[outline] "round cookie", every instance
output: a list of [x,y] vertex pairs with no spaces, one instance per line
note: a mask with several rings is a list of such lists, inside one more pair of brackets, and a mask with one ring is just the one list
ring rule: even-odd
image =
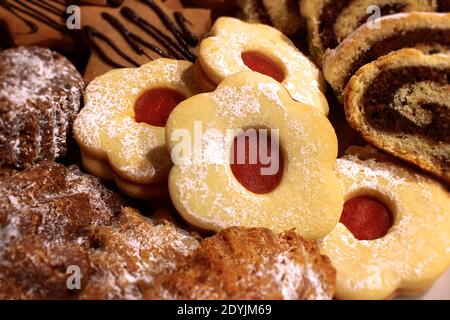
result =
[[404,49],[392,53],[362,67],[351,79],[345,90],[344,97],[344,104],[347,118],[352,127],[362,134],[367,141],[380,148],[398,157],[408,161],[433,174],[445,180],[450,182],[450,112],[450,55],[442,54],[426,55],[416,49]]
[[[396,295],[412,295],[428,288],[450,265],[450,196],[446,188],[433,180],[395,162],[389,157],[378,153],[372,148],[352,147],[347,155],[337,161],[337,169],[344,191],[346,203],[343,210],[353,216],[353,220],[359,220],[359,225],[348,223],[347,219],[342,220],[330,234],[320,241],[321,252],[329,257],[337,271],[337,289],[334,297],[341,299],[379,299],[390,298]],[[355,236],[364,232],[373,232],[374,227],[384,231],[371,240],[360,240]],[[382,218],[386,211],[392,216],[391,228],[387,228]],[[357,200],[358,206],[348,203]],[[378,216],[376,223],[372,220]],[[372,219],[366,220],[369,215]]]
[[84,85],[81,76],[70,62],[59,54],[48,49],[36,47],[20,47],[6,50],[0,53],[0,165],[7,165],[19,168],[44,160],[54,160],[66,154],[66,147],[67,133],[70,132],[73,120],[80,107],[81,96]]
[[450,53],[450,13],[411,12],[411,13],[396,14],[383,17],[379,20],[380,28],[375,29],[370,27],[366,24],[360,27],[343,41],[340,45],[333,50],[329,50],[325,56],[323,64],[323,72],[326,79],[334,90],[337,96],[341,99],[346,85],[352,76],[363,66],[378,59],[380,57],[400,49],[407,48],[415,48],[426,53]]
[[165,122],[168,115],[179,102],[198,92],[193,76],[193,67],[190,62],[165,59],[158,59],[139,68],[119,69],[111,71],[95,79],[88,85],[85,95],[85,106],[79,114],[74,125],[74,136],[81,148],[83,163],[88,171],[106,179],[115,180],[122,191],[133,197],[145,199],[159,197],[166,187],[164,182],[172,165],[165,144]]
[[279,31],[267,25],[246,23],[234,18],[222,17],[217,20],[210,32],[210,36],[201,42],[195,69],[197,81],[205,91],[212,91],[221,81],[234,74],[242,71],[253,70],[270,76],[283,84],[295,100],[309,105],[324,115],[328,115],[328,103],[323,93],[325,86],[320,70],[305,56],[300,52],[290,40]]
[[[306,239],[317,239],[327,234],[339,220],[343,200],[334,170],[334,163],[337,153],[337,140],[333,128],[327,119],[308,106],[293,100],[285,88],[270,77],[251,71],[246,71],[234,75],[223,81],[214,92],[197,95],[179,104],[172,113],[167,122],[166,139],[174,164],[169,176],[169,189],[172,200],[179,213],[190,223],[202,229],[218,231],[231,226],[266,227],[278,232],[294,228]],[[246,157],[246,162],[230,161],[231,151],[236,137],[245,136],[252,129],[262,135],[264,129],[270,132],[271,150],[262,151],[255,159],[271,166],[270,170]],[[262,154],[272,156],[268,161],[262,161]],[[245,152],[256,146],[249,141]],[[262,184],[266,190],[253,190]],[[192,148],[191,138],[195,141]],[[258,138],[257,143],[265,140]]]

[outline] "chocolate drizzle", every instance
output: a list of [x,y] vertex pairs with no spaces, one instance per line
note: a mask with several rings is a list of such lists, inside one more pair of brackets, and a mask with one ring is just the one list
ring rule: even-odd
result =
[[[138,55],[147,57],[151,59],[146,53],[143,47],[148,49],[162,57],[180,59],[184,59],[194,62],[196,57],[190,49],[198,45],[199,39],[188,29],[188,21],[181,12],[173,12],[173,18],[169,17],[159,5],[154,0],[138,0],[155,13],[168,32],[166,33],[153,25],[134,10],[127,6],[120,7],[120,13],[123,18],[134,24],[142,30],[151,38],[157,41],[159,45],[153,44],[127,29],[126,25],[121,22],[120,19],[106,12],[101,12],[101,17],[109,23],[113,29],[120,33],[130,48]],[[104,42],[120,56],[125,60],[135,66],[140,65],[126,53],[107,35],[91,26],[89,27],[84,27],[84,32],[91,48],[96,51],[103,60],[112,66],[117,68],[124,67],[121,63],[116,61],[104,51],[98,41]]]
[[31,18],[40,22],[62,33],[68,33],[71,31],[65,26],[66,4],[60,1],[56,0],[0,0],[0,7],[2,7],[18,18],[28,26],[30,30],[30,34],[38,32],[39,26],[29,18]]
[[432,117],[430,122],[426,125],[420,126],[416,124],[401,114],[394,107],[394,96],[397,91],[405,85],[423,82],[437,83],[443,85],[450,85],[450,69],[444,69],[416,66],[418,67],[409,67],[390,69],[382,71],[370,84],[364,93],[363,103],[365,116],[367,120],[374,128],[388,132],[400,132],[408,134],[415,134],[423,136],[435,142],[450,143],[450,101],[442,101],[443,105],[439,103],[432,103],[425,101],[416,101],[417,107],[427,111]]

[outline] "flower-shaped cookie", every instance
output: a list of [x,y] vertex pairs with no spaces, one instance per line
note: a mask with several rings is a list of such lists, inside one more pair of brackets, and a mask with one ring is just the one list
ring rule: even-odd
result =
[[[450,265],[450,196],[443,186],[429,178],[392,162],[388,156],[381,155],[372,149],[357,147],[352,147],[346,156],[337,160],[338,174],[344,189],[345,204],[341,221],[332,232],[320,242],[322,253],[330,257],[333,265],[337,270],[337,286],[336,297],[340,299],[382,299],[399,294],[416,294],[420,291],[428,288]],[[392,218],[386,229],[384,216],[387,212]],[[364,237],[377,234],[377,237]]]
[[[279,232],[294,228],[303,236],[309,239],[317,239],[329,233],[338,222],[342,209],[343,198],[334,168],[337,151],[337,141],[335,133],[328,119],[306,105],[293,100],[285,88],[278,82],[267,76],[251,71],[246,71],[234,75],[223,81],[214,92],[197,95],[180,103],[169,116],[166,127],[166,139],[174,164],[169,176],[169,189],[172,200],[179,213],[190,223],[200,228],[217,231],[230,226],[267,227]],[[258,150],[255,161],[251,162],[252,155],[249,150]],[[262,155],[271,155],[270,161],[263,161]],[[251,140],[251,133],[251,128],[258,139]],[[243,137],[241,145],[245,148],[239,148],[239,137]],[[266,140],[260,139],[266,129]],[[234,147],[234,162],[230,159]],[[242,154],[242,161],[236,160]],[[261,145],[266,145],[265,153]],[[270,167],[272,171],[264,171]]]
[[302,54],[288,38],[275,28],[266,25],[247,23],[234,18],[222,17],[217,20],[210,32],[210,37],[205,39],[201,43],[195,69],[197,81],[204,90],[211,91],[222,81],[233,74],[250,69],[270,76],[283,84],[295,100],[312,106],[324,115],[328,115],[328,103],[323,93],[325,85],[321,72],[307,57]]
[[111,71],[93,80],[86,89],[85,98],[85,105],[74,123],[74,136],[81,148],[83,164],[88,171],[103,178],[114,180],[123,191],[133,197],[142,198],[158,197],[161,193],[169,171],[172,165],[165,143],[165,122],[172,109],[181,101],[198,92],[193,75],[193,66],[190,62],[165,59],[158,59],[139,68],[119,69]]

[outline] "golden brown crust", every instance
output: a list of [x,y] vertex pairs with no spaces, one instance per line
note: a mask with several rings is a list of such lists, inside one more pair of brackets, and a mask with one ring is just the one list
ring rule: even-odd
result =
[[247,228],[232,227],[223,231],[216,235],[203,241],[201,247],[190,256],[185,263],[180,265],[173,273],[159,276],[146,290],[144,296],[148,299],[296,299],[332,299],[335,283],[335,271],[327,257],[320,255],[318,248],[312,241],[305,240],[293,231],[288,231],[276,236],[270,229],[258,228],[245,229]]

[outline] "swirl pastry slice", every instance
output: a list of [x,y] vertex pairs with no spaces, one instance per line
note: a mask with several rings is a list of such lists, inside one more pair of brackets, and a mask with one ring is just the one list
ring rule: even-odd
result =
[[393,53],[363,67],[358,72],[350,81],[345,91],[344,101],[346,114],[351,126],[357,130],[370,142],[396,156],[413,163],[425,170],[450,182],[450,56],[444,54],[426,55],[416,49],[405,49]]
[[373,29],[366,24],[360,27],[335,49],[327,52],[323,64],[323,70],[325,78],[330,84],[339,98],[342,98],[342,93],[346,85],[352,76],[357,72],[359,68],[391,52],[405,48],[415,48],[427,53],[446,53],[450,52],[450,13],[423,13],[416,12],[412,13],[392,15],[384,17],[379,20],[379,28]]
[[334,290],[336,274],[327,257],[320,254],[317,246],[314,242],[303,239],[293,231],[289,231],[276,235],[268,229],[260,228],[245,228],[233,227],[223,231],[218,234],[203,241],[200,247],[171,273],[159,275],[145,291],[144,297],[148,299],[243,299],[328,300],[332,298]]
[[348,36],[360,26],[368,22],[370,23],[376,17],[399,13],[418,11],[439,11],[438,3],[434,0],[303,0],[301,3],[301,13],[307,20],[309,43],[311,52],[315,61],[319,64],[322,62],[324,53],[328,49],[334,49]]

